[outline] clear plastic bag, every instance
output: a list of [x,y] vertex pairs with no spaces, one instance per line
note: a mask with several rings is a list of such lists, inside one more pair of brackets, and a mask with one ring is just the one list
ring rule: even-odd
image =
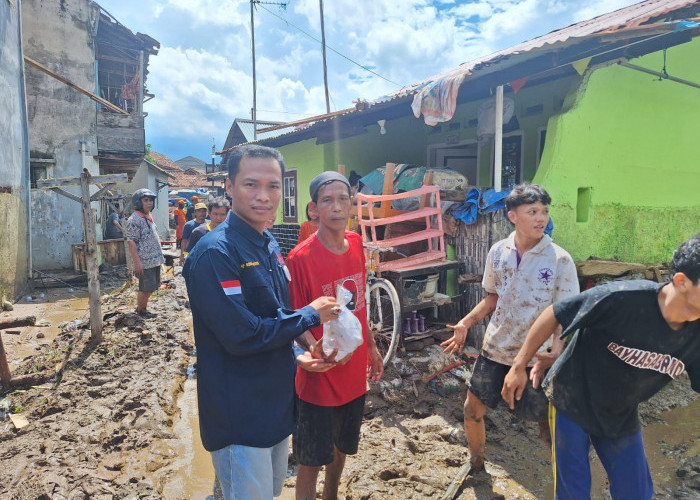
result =
[[353,296],[351,292],[341,285],[338,285],[336,289],[336,299],[342,309],[336,319],[329,321],[324,324],[323,335],[323,348],[324,352],[327,356],[331,354],[334,349],[338,350],[335,359],[339,361],[356,350],[364,341],[361,322],[346,306],[351,300]]

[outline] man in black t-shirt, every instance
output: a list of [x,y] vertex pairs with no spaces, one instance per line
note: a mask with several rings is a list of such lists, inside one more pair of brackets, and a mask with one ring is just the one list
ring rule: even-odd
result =
[[[653,496],[653,487],[643,447],[637,409],[640,403],[648,399],[685,371],[695,392],[700,392],[700,233],[681,245],[674,254],[672,264],[672,282],[664,284],[642,281],[618,281],[595,287],[581,294],[548,307],[534,323],[504,382],[502,396],[512,409],[515,400],[519,400],[527,383],[526,364],[560,324],[564,328],[562,336],[572,335],[567,347],[552,367],[544,382],[545,390],[551,402],[550,411],[554,448],[556,499],[590,499],[591,480],[588,453],[592,443],[605,468],[611,483],[612,498],[645,500]],[[534,388],[540,383],[544,366],[535,365],[530,375]]]

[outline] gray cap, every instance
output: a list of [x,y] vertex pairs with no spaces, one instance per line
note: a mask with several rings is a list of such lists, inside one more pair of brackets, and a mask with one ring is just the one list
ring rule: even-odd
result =
[[332,182],[337,181],[344,183],[350,190],[350,182],[343,175],[336,171],[325,171],[315,177],[311,182],[309,187],[309,191],[312,201],[316,201],[318,192],[321,187]]

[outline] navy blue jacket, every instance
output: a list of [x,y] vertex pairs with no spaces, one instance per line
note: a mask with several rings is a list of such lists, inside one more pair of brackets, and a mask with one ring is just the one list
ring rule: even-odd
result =
[[294,339],[308,329],[320,325],[320,317],[310,305],[294,311],[290,307],[285,268],[278,244],[267,230],[262,235],[231,212],[226,220],[202,238],[187,258],[183,271],[192,311],[197,355],[197,377],[200,432],[205,449],[213,451],[235,444],[256,447],[272,447],[293,432],[294,425],[294,378],[296,368],[292,345]]

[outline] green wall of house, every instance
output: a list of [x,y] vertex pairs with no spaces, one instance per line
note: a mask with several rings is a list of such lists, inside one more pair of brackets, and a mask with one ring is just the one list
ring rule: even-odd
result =
[[[700,165],[695,157],[700,129],[700,90],[617,65],[592,70],[571,99],[571,109],[549,120],[547,142],[540,167],[534,179],[548,190],[553,199],[551,212],[555,225],[554,238],[578,260],[593,256],[640,262],[668,262],[675,248],[686,238],[700,231]],[[696,63],[700,50],[700,41],[696,41],[667,50],[666,68],[672,76],[700,83],[700,67]],[[629,62],[658,71],[663,67],[663,52],[658,52]]]
[[[279,148],[285,160],[285,165],[287,170],[296,170],[297,174],[297,187],[298,217],[299,224],[303,223],[306,219],[305,208],[310,199],[308,192],[308,187],[311,180],[323,170],[323,151],[315,145],[315,139],[290,144]],[[276,224],[281,224],[283,220],[282,215],[283,203],[280,203]]]

